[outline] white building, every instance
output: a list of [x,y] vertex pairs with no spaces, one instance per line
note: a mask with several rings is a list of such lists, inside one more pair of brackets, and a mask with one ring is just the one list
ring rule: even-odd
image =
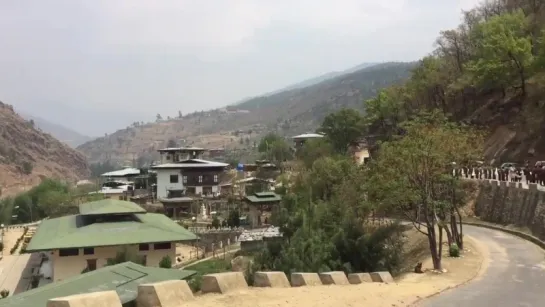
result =
[[159,150],[162,163],[151,167],[157,174],[157,199],[163,199],[180,197],[184,195],[195,195],[199,196],[210,195],[218,195],[221,191],[222,181],[225,169],[229,164],[200,159],[201,156],[205,149],[192,147],[186,148],[168,148]]
[[108,181],[132,181],[133,178],[140,175],[141,173],[140,169],[129,167],[127,167],[123,168],[123,169],[105,173],[100,176]]

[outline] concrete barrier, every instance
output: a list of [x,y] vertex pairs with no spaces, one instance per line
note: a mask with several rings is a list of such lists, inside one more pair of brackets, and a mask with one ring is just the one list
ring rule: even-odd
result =
[[[326,285],[339,285],[358,284],[372,282],[392,283],[393,279],[390,272],[354,273],[347,276],[341,271],[319,273],[291,273],[291,286],[284,272],[256,272],[254,276],[254,287],[264,287],[279,288]],[[187,282],[178,280],[171,280],[156,283],[144,284],[139,285],[137,297],[135,302],[137,307],[178,307],[189,301],[198,300],[198,297],[194,296]],[[121,301],[115,291],[103,291],[76,295],[52,299],[47,302],[47,307],[93,307],[97,306],[112,307],[122,307]],[[242,272],[227,272],[225,273],[210,274],[203,276],[201,290],[203,294],[210,293],[217,293],[222,294],[234,291],[250,289]]]
[[247,283],[244,277],[243,272],[227,272],[225,273],[221,273],[204,275],[202,280],[201,291],[203,293],[219,293],[223,294],[231,291],[248,289]]
[[138,286],[138,292],[136,301],[137,307],[155,307],[180,306],[185,302],[194,300],[195,298],[191,289],[185,280],[171,280],[162,282],[147,284],[142,284]]
[[370,273],[350,273],[352,274],[348,274],[347,278],[349,283],[352,284],[357,284],[373,282],[371,278]]
[[349,283],[346,274],[342,271],[334,271],[332,272],[324,272],[319,274],[320,279],[323,285],[348,285]]
[[122,305],[119,297],[115,291],[104,291],[100,292],[96,292],[83,294],[74,295],[60,298],[50,299],[47,303],[46,307],[94,307],[98,306],[117,307],[122,307]]
[[371,278],[373,282],[377,282],[388,283],[393,282],[393,279],[390,273],[391,272],[385,271],[381,272],[374,272],[370,273]]
[[282,288],[286,288],[291,287],[290,283],[286,276],[284,272],[256,272],[254,275],[254,282],[253,287],[263,287]]
[[291,284],[293,287],[308,286],[313,286],[322,285],[322,283],[318,274],[316,273],[292,273],[291,276]]

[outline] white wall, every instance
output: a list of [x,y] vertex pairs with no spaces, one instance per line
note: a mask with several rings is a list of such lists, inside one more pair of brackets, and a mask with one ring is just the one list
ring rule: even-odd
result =
[[[167,198],[168,193],[167,189],[182,189],[184,188],[182,175],[180,169],[157,169],[157,196],[160,200],[160,198]],[[170,183],[170,175],[178,175],[178,183]]]
[[[59,250],[54,250],[52,254],[51,260],[53,264],[53,277],[54,281],[60,281],[80,274],[87,266],[87,259],[97,259],[97,269],[106,266],[108,258],[115,258],[116,254],[120,251],[123,246],[112,246],[108,247],[95,247],[93,255],[83,255],[83,249],[79,249],[79,256],[71,256],[59,257]],[[149,266],[158,267],[160,262],[164,256],[169,256],[175,264],[176,243],[172,242],[171,249],[161,250],[153,250],[153,244],[150,244],[150,251],[138,251],[138,246],[136,245],[127,247],[134,249],[138,255],[146,255],[146,265]]]

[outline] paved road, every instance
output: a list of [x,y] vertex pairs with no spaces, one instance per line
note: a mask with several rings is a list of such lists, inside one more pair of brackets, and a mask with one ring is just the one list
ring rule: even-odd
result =
[[468,284],[423,301],[419,306],[426,307],[482,307],[486,306],[503,307],[516,307],[545,306],[545,253],[536,245],[511,235],[488,229],[471,226],[464,226],[465,233],[480,241],[488,247],[490,254],[490,263],[484,276]]

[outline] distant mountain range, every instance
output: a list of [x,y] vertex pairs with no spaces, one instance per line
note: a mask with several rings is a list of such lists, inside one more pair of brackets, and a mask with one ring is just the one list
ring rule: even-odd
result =
[[74,148],[80,145],[93,139],[93,138],[82,134],[71,129],[58,124],[53,123],[42,118],[28,114],[20,112],[18,112],[21,116],[27,120],[32,120],[37,128],[41,129],[43,132],[51,134],[54,137],[64,143]]
[[357,66],[341,71],[335,71],[326,73],[322,75],[305,80],[289,86],[260,95],[246,98],[239,101],[232,105],[239,105],[244,103],[255,98],[266,97],[277,94],[282,92],[309,87],[334,78],[343,75],[352,73],[374,65],[380,64],[378,63],[363,63]]
[[190,145],[208,148],[217,148],[224,147],[233,152],[241,152],[247,149],[265,133],[272,131],[288,136],[313,131],[320,125],[326,115],[342,108],[353,108],[364,111],[364,101],[377,95],[380,89],[403,82],[409,76],[416,63],[392,63],[365,64],[340,72],[333,72],[300,82],[277,91],[248,99],[244,102],[213,110],[188,114],[180,118],[159,121],[152,123],[136,124],[78,146],[79,150],[86,154],[91,163],[110,161],[123,165],[137,160],[156,159],[157,149],[164,147],[172,140]]

